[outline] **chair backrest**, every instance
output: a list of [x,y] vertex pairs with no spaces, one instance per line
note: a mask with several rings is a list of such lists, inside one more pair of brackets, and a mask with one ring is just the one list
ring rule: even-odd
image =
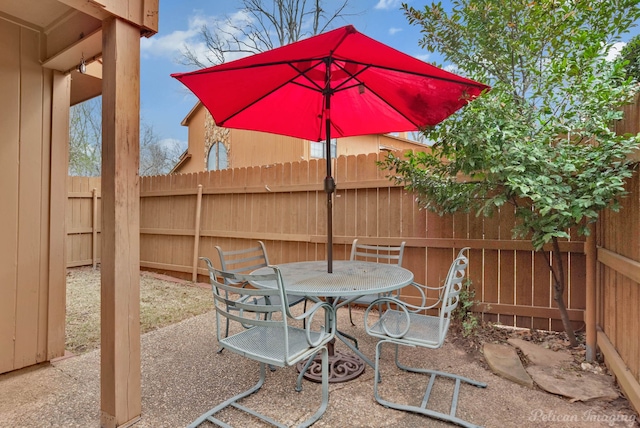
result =
[[452,312],[457,308],[460,298],[459,296],[462,290],[468,264],[468,258],[464,254],[464,248],[452,263],[449,269],[445,282],[442,300],[439,312],[439,332],[440,340],[443,341],[449,327]]
[[354,239],[351,250],[350,260],[358,260],[382,263],[396,264],[400,267],[402,265],[403,253],[404,253],[405,241],[402,241],[398,246],[388,245],[375,245],[358,243],[358,239]]
[[[218,246],[215,247],[219,255],[221,270],[226,272],[235,273],[249,273],[259,268],[268,266],[269,262],[265,246],[262,241],[258,241],[257,245],[252,247],[238,250],[224,251]],[[227,279],[227,283],[232,285],[231,279]]]
[[[270,266],[270,272],[266,274],[249,274],[237,273],[215,269],[207,258],[200,258],[207,263],[214,299],[216,313],[217,337],[219,341],[226,337],[222,328],[221,317],[227,318],[227,322],[239,322],[246,328],[257,326],[283,327],[286,335],[287,325],[287,300],[280,271],[276,266]],[[264,288],[244,287],[254,281],[262,283],[272,281],[278,286],[273,288]],[[238,283],[244,286],[237,287]],[[228,297],[231,293],[233,298]]]

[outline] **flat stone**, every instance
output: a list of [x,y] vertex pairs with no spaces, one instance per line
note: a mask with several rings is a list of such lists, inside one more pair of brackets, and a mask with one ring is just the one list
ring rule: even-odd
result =
[[611,376],[586,372],[579,372],[552,367],[535,365],[527,367],[526,371],[529,373],[537,385],[544,390],[551,393],[568,397],[572,402],[577,401],[586,401],[600,399],[600,400],[611,401],[619,397],[614,385],[614,381]]
[[562,367],[567,367],[573,360],[572,355],[566,351],[554,351],[543,347],[534,343],[520,339],[514,338],[508,339],[508,343],[522,351],[532,365],[536,365],[559,368]]
[[504,378],[525,386],[533,388],[533,381],[524,368],[516,351],[513,347],[507,345],[499,344],[486,343],[483,347],[484,356],[489,366],[494,373]]

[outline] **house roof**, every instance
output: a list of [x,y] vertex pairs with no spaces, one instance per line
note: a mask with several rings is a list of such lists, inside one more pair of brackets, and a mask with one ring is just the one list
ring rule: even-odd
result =
[[181,124],[183,126],[188,126],[191,119],[194,114],[203,106],[201,102],[199,100],[185,117],[182,121]]

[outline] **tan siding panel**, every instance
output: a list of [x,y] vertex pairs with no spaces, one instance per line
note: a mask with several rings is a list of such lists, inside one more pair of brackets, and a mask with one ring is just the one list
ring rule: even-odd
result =
[[68,170],[68,147],[69,125],[70,76],[53,71],[51,141],[51,186],[50,201],[49,272],[47,320],[47,360],[64,355],[65,335],[66,278],[65,257],[65,223],[67,178]]
[[0,104],[0,129],[2,133],[0,140],[0,182],[2,182],[2,202],[0,206],[0,263],[0,282],[2,289],[2,299],[0,299],[0,373],[14,369],[15,332],[16,324],[17,266],[18,244],[17,240],[18,220],[18,200],[19,178],[18,163],[19,159],[20,87],[19,63],[20,57],[20,28],[4,20],[0,20],[0,91],[3,100]]
[[34,364],[38,361],[36,355],[44,353],[44,349],[38,350],[38,318],[46,316],[46,312],[39,313],[39,299],[47,296],[41,296],[39,283],[40,275],[39,267],[40,241],[41,172],[42,130],[42,72],[38,62],[39,44],[38,33],[22,28],[21,33],[20,127],[19,210],[18,243],[18,288],[17,297],[15,363],[18,368]]
[[[43,123],[41,140],[42,140],[41,168],[42,170],[40,187],[42,192],[40,211],[40,228],[41,234],[40,243],[40,278],[39,282],[40,286],[39,314],[47,314],[48,303],[49,277],[49,254],[50,216],[49,212],[50,202],[50,197],[49,193],[51,168],[50,164],[51,154],[51,124],[52,86],[53,72],[50,70],[43,70],[43,94],[42,103],[43,107],[42,118]],[[48,321],[47,316],[40,316],[38,330],[38,350],[43,350],[43,354],[37,358],[38,362],[47,360],[47,331]]]

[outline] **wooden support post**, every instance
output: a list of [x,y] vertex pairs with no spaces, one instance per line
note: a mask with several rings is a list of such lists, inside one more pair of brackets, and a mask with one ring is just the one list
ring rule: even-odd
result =
[[590,233],[585,243],[586,267],[586,272],[585,283],[586,287],[585,306],[586,353],[585,357],[588,362],[594,361],[596,356],[596,340],[597,336],[596,327],[596,280],[597,260],[596,237],[595,238],[596,229],[596,225],[590,225]]
[[140,238],[139,165],[140,31],[138,27],[117,18],[108,18],[103,23],[103,114],[102,173],[101,296],[101,427],[113,428],[131,424],[140,418],[141,412],[140,310]]
[[201,217],[202,191],[203,186],[199,183],[198,188],[196,208],[196,214],[194,231],[194,239],[193,262],[192,281],[197,283],[197,275],[199,248],[200,227]]
[[98,234],[97,213],[98,206],[97,201],[97,189],[93,187],[92,192],[92,261],[93,269],[95,270],[97,266],[97,238]]
[[71,80],[70,76],[54,71],[53,76],[53,89],[51,130],[51,181],[49,243],[49,290],[47,322],[47,361],[64,355],[65,341],[66,285],[66,214],[68,163],[69,113]]

